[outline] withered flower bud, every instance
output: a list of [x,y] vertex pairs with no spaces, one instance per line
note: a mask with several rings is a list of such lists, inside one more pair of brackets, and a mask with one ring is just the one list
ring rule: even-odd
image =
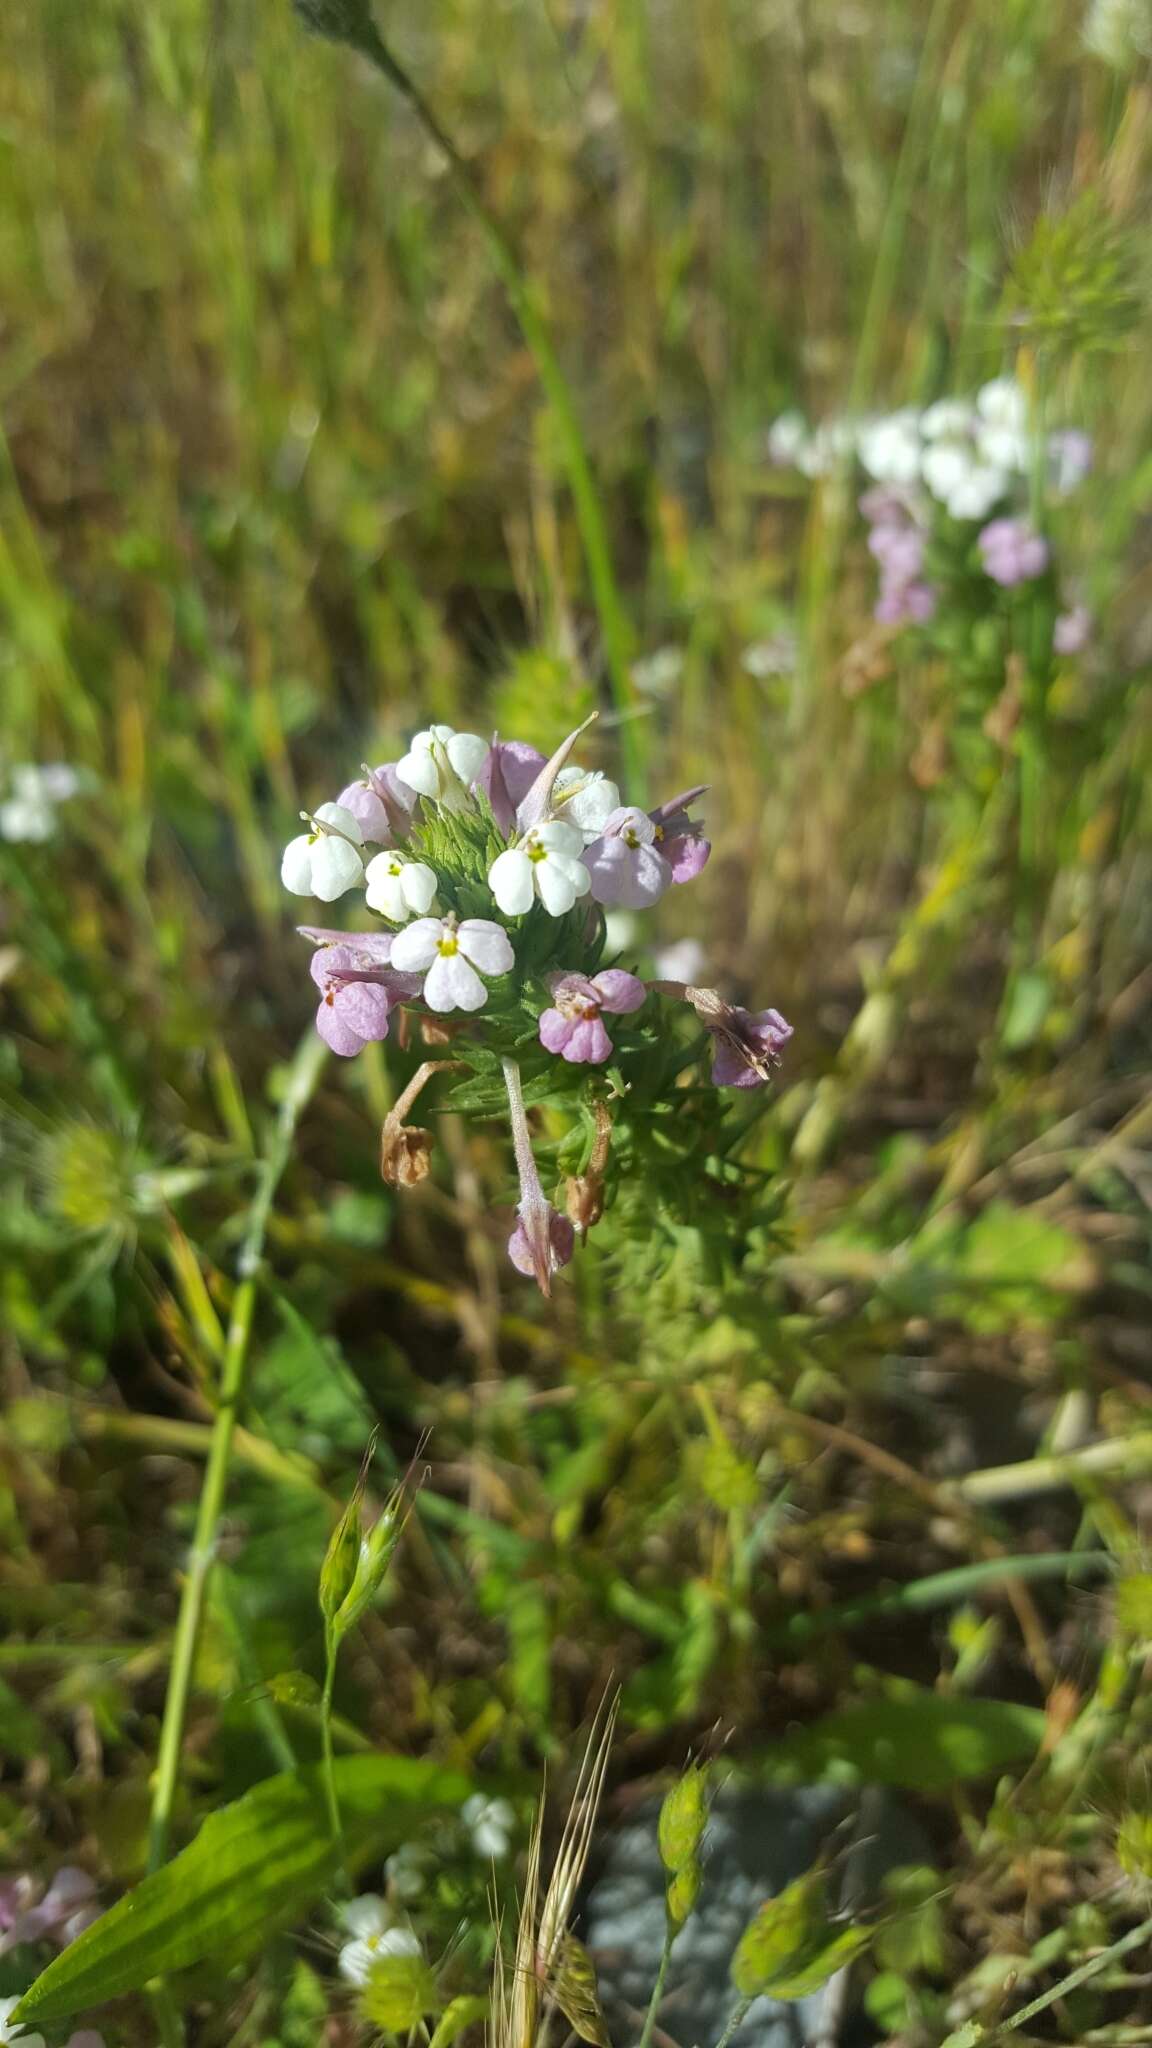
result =
[[404,1125],[387,1118],[382,1128],[380,1163],[381,1176],[387,1185],[397,1188],[416,1186],[430,1175],[434,1139],[431,1132],[426,1128]]

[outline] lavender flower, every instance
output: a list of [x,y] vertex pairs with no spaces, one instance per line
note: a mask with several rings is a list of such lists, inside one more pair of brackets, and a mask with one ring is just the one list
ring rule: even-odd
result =
[[445,918],[422,917],[403,929],[392,941],[391,961],[394,968],[404,973],[424,973],[422,993],[428,1008],[442,1015],[456,1010],[475,1013],[486,1004],[488,992],[480,973],[494,977],[509,971],[514,965],[513,949],[502,927],[486,919],[467,919],[460,923],[453,915]]
[[316,1030],[331,1050],[342,1057],[352,1057],[361,1051],[366,1043],[383,1041],[388,1035],[391,1010],[401,993],[415,993],[420,984],[387,972],[392,941],[390,935],[383,934],[360,941],[320,945],[310,963],[311,976],[322,993],[316,1016]]
[[1058,431],[1049,436],[1048,450],[1052,473],[1053,486],[1058,496],[1066,496],[1078,487],[1092,471],[1094,444],[1091,435],[1079,428],[1066,428]]
[[717,1087],[756,1088],[768,1081],[779,1062],[782,1049],[793,1034],[793,1029],[773,1007],[756,1013],[728,1003],[714,990],[689,987],[683,992],[715,1040],[711,1078]]
[[356,818],[365,841],[387,847],[405,836],[411,827],[419,797],[417,792],[401,780],[395,763],[385,763],[374,769],[364,766],[362,779],[346,786],[336,801]]
[[512,833],[516,820],[516,812],[546,764],[545,757],[535,748],[524,742],[500,740],[494,737],[482,769],[474,785],[487,796],[500,831],[506,835]]
[[74,1866],[62,1866],[40,1898],[38,1881],[27,1874],[0,1884],[0,1956],[19,1945],[48,1939],[63,1949],[99,1916],[95,1882],[88,1873]]
[[1076,604],[1056,618],[1053,633],[1054,651],[1064,657],[1082,653],[1088,645],[1091,637],[1092,621],[1088,609],[1082,604]]
[[985,573],[1001,587],[1011,587],[1044,574],[1050,558],[1048,543],[1023,519],[1003,518],[993,521],[980,532],[977,543],[981,553]]
[[697,878],[710,858],[711,844],[704,836],[701,824],[688,815],[692,806],[705,792],[708,785],[697,785],[648,813],[655,828],[655,842],[662,857],[669,867],[673,884],[682,884]]
[[535,1278],[543,1294],[551,1295],[551,1275],[571,1261],[575,1247],[575,1228],[571,1221],[545,1202],[544,1209],[529,1216],[522,1209],[517,1211],[517,1223],[508,1241],[508,1256],[515,1269],[528,1278]]
[[621,969],[607,969],[590,978],[574,973],[549,976],[555,1006],[544,1010],[539,1017],[539,1038],[545,1048],[572,1064],[602,1064],[612,1053],[612,1043],[602,1021],[602,1013],[628,1014],[640,1009],[646,998],[645,984],[635,976]]

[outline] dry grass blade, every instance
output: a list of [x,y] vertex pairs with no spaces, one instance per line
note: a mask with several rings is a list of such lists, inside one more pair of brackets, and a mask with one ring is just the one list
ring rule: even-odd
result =
[[590,1848],[616,1722],[617,1701],[600,1706],[591,1729],[547,1890],[539,1911],[541,1849],[545,1804],[543,1794],[532,1832],[509,1991],[503,1953],[498,1948],[493,1977],[489,2048],[535,2048],[540,2036],[541,2005],[545,1996],[553,1996],[553,1980],[563,1957],[568,1921],[573,1909]]

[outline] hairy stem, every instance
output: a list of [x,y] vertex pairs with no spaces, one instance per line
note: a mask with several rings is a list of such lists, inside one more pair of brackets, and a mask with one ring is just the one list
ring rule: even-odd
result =
[[157,1759],[148,1844],[148,1868],[153,1871],[168,1855],[185,1725],[199,1637],[227,1487],[238,1411],[244,1392],[260,1262],[273,1197],[288,1160],[298,1120],[313,1091],[327,1051],[311,1030],[294,1060],[272,1137],[261,1166],[238,1264],[239,1278],[227,1334],[218,1400],[179,1609]]

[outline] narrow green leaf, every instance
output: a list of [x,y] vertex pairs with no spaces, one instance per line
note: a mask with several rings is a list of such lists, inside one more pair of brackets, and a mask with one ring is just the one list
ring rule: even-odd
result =
[[778,1982],[785,1982],[808,1965],[832,1937],[825,1906],[826,1880],[822,1870],[808,1871],[765,1904],[741,1936],[731,1963],[732,1986],[744,1997],[758,1997],[774,1991]]
[[[325,1891],[336,1866],[320,1771],[310,1768],[274,1776],[206,1820],[194,1841],[169,1864],[147,1877],[50,1963],[23,1998],[10,2023],[53,2025],[142,1986],[154,1977],[191,1967],[205,1958],[237,1959],[288,1923]],[[432,1811],[461,1804],[472,1788],[466,1777],[433,1764],[391,1755],[338,1759],[335,1774],[348,1858],[353,1865],[405,1840],[417,1822]]]
[[488,2017],[490,2002],[487,1996],[462,1994],[452,2000],[441,2016],[436,2026],[429,2048],[449,2048],[465,2028]]

